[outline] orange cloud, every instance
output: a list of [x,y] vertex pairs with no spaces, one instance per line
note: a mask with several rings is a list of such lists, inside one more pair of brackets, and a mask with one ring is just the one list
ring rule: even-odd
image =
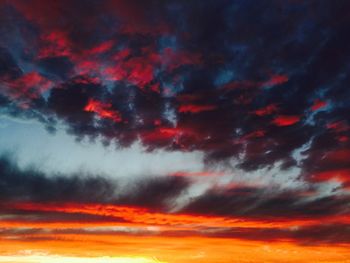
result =
[[99,115],[99,117],[104,118],[110,119],[114,121],[115,122],[121,122],[122,120],[120,113],[112,109],[112,105],[108,103],[104,103],[93,99],[90,99],[88,103],[85,107],[84,110],[89,112],[93,112]]
[[[321,218],[302,218],[298,219],[284,218],[274,218],[274,219],[235,217],[211,216],[201,215],[162,213],[151,211],[145,208],[113,205],[109,204],[93,204],[71,203],[34,203],[29,202],[25,203],[13,203],[1,206],[4,208],[26,211],[47,212],[58,212],[70,214],[83,214],[110,217],[132,224],[154,226],[171,226],[182,227],[191,226],[193,229],[207,227],[215,227],[270,228],[305,226],[319,224]],[[328,223],[350,223],[350,217],[346,215],[336,215],[332,216],[322,217]]]

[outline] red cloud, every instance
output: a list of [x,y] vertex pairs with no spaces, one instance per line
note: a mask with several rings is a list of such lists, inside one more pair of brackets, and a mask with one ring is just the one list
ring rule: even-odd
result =
[[72,45],[65,32],[59,31],[54,31],[42,37],[43,45],[41,49],[39,51],[38,58],[55,57],[66,56],[70,57],[72,56],[71,47]]
[[131,83],[139,86],[142,87],[149,83],[153,80],[153,66],[141,63],[137,63],[135,62],[130,73],[128,77],[128,81]]
[[331,151],[326,154],[326,160],[329,162],[338,162],[345,163],[349,161],[350,159],[350,149],[338,149],[340,150]]
[[123,79],[127,77],[127,72],[120,66],[122,65],[117,65],[115,66],[110,66],[105,68],[102,72],[103,75],[108,79],[114,81],[118,81]]
[[262,86],[271,86],[280,85],[286,83],[289,79],[287,75],[284,75],[279,74],[271,76],[271,78],[267,81],[262,83]]
[[180,128],[174,127],[159,127],[152,131],[146,132],[144,132],[141,137],[143,141],[147,142],[151,142],[168,140],[177,139],[181,136],[185,135],[186,131]]
[[141,133],[141,138],[143,142],[148,143],[163,141],[166,140],[164,141],[175,139],[182,135],[183,131],[181,129],[177,128],[171,128],[159,127],[154,130]]
[[233,81],[223,86],[223,89],[230,90],[236,89],[239,88],[254,88],[270,86],[280,85],[287,82],[289,79],[287,75],[282,75],[276,74],[278,75],[272,75],[270,79],[266,81],[262,81],[246,80]]
[[[153,54],[149,54],[144,57],[137,57],[126,60],[117,61],[114,66],[110,66],[104,69],[102,73],[107,79],[114,80],[125,80],[132,84],[136,85],[142,88],[153,80],[154,76],[154,68],[157,64],[157,58],[151,55]],[[122,57],[118,57],[118,59],[123,59]]]
[[160,83],[157,83],[150,85],[150,90],[157,93],[160,93]]
[[338,121],[336,122],[328,123],[326,126],[327,128],[335,131],[336,132],[344,132],[349,130],[350,128],[348,124],[344,121]]
[[[15,100],[20,100],[24,101],[34,99],[39,97],[40,95],[51,87],[52,83],[44,77],[37,72],[29,72],[14,80],[7,79],[6,77],[0,80],[6,85],[4,90],[6,94]],[[22,104],[22,106],[26,107],[28,105]]]
[[100,62],[96,60],[82,60],[76,62],[75,67],[76,72],[82,75],[89,74],[97,74],[99,69],[102,67],[101,62]]
[[[202,61],[199,56],[194,54],[188,54],[185,52],[174,52],[171,48],[166,49],[160,54],[156,52],[150,47],[146,47],[142,49],[142,55],[137,57],[128,58],[131,52],[129,49],[124,49],[120,51],[113,57],[115,64],[107,67],[102,72],[108,80],[125,80],[130,83],[136,85],[142,89],[147,85],[151,83],[154,78],[154,72],[157,67],[165,67],[166,69],[171,71],[182,65],[194,64],[198,64]],[[159,87],[154,86],[150,89],[159,93]]]
[[235,139],[232,141],[236,144],[237,143],[242,143],[246,142],[246,141],[251,139],[264,137],[266,135],[266,131],[264,130],[257,130],[252,132],[251,132],[237,139]]
[[233,81],[229,83],[224,85],[223,88],[223,89],[228,90],[232,90],[240,88],[251,88],[256,87],[260,84],[258,82],[247,80],[243,80],[239,81]]
[[345,136],[339,136],[337,137],[338,141],[343,143],[348,141],[349,139],[349,137],[344,135]]
[[101,83],[101,80],[97,77],[92,77],[84,75],[81,75],[79,76],[74,79],[74,83],[85,84],[85,85],[88,84],[93,84],[97,85]]
[[252,132],[248,134],[247,134],[243,137],[244,139],[257,138],[265,136],[266,132],[265,130],[257,130]]
[[164,127],[156,125],[155,129],[148,131],[144,131],[140,133],[140,137],[143,143],[147,145],[157,144],[166,145],[170,143],[170,142],[175,144],[185,150],[188,144],[198,143],[200,137],[194,130],[190,128],[178,127]]
[[186,103],[195,101],[200,99],[203,97],[199,94],[181,94],[177,96],[177,100],[181,102],[185,102]]
[[294,124],[300,121],[300,116],[294,115],[282,115],[278,116],[271,122],[277,126],[289,126]]
[[343,183],[347,183],[350,182],[350,169],[336,169],[338,170],[333,170],[316,173],[311,176],[311,179],[318,182],[320,181],[324,181],[333,180]]
[[205,111],[209,111],[213,110],[217,108],[215,105],[199,105],[191,104],[187,104],[185,105],[181,105],[178,110],[181,113],[197,113]]
[[323,101],[317,99],[317,101],[316,99],[311,107],[311,110],[314,111],[316,111],[323,108],[327,106],[328,104],[327,102]]
[[255,115],[262,116],[269,115],[278,111],[278,108],[276,104],[271,104],[259,109],[253,112]]
[[198,65],[202,63],[202,60],[200,55],[199,54],[195,54],[182,51],[178,51],[176,52],[171,48],[166,48],[163,50],[162,59],[162,64],[166,65],[168,70],[171,71],[183,65]]
[[52,2],[37,0],[32,0],[29,5],[27,1],[18,0],[14,0],[10,3],[19,11],[25,16],[25,18],[35,23],[41,27],[41,28],[48,29],[56,28],[62,25],[62,21],[64,17],[64,11],[66,10],[65,5],[69,2],[65,0]]
[[110,41],[107,41],[100,44],[89,50],[87,53],[93,55],[104,53],[108,51],[113,47],[114,43],[111,39]]
[[122,119],[119,112],[112,110],[112,105],[108,103],[103,103],[99,101],[91,99],[90,99],[88,103],[85,107],[84,110],[89,112],[93,112],[97,114],[102,118],[105,118],[113,120],[115,122],[120,122],[123,120]]
[[131,53],[131,49],[129,48],[125,48],[121,50],[116,53],[113,58],[114,60],[119,61],[124,59],[128,57]]

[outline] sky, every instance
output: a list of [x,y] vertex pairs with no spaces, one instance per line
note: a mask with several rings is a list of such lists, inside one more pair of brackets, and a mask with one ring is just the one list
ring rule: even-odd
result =
[[90,263],[246,263],[250,262],[279,263],[309,262],[348,263],[350,256],[350,29],[350,1],[250,0],[145,0],[0,0],[0,263],[53,263],[57,262]]

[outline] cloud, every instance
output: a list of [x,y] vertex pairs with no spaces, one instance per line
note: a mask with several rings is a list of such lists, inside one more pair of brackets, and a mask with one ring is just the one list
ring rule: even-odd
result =
[[312,111],[316,111],[321,109],[327,106],[327,102],[326,101],[316,100],[315,99],[314,103],[311,108]]
[[[316,111],[313,124],[307,122],[309,109],[315,108],[314,99],[325,89],[323,98],[328,95],[330,103],[345,91],[341,84],[336,84],[336,72],[332,69],[344,65],[346,60],[337,55],[331,62],[335,65],[326,75],[317,73],[334,47],[346,51],[337,41],[345,36],[343,27],[339,24],[316,17],[308,24],[309,12],[315,8],[313,3],[301,5],[298,16],[294,14],[284,18],[273,12],[277,7],[277,3],[270,3],[268,8],[238,6],[222,1],[215,3],[201,3],[201,13],[193,4],[177,3],[174,10],[171,3],[152,4],[145,9],[142,3],[129,4],[123,1],[117,4],[106,0],[99,4],[93,1],[84,7],[78,19],[69,12],[79,7],[79,2],[72,3],[65,1],[55,4],[55,11],[50,5],[33,1],[31,6],[21,1],[1,5],[4,10],[11,7],[18,21],[36,29],[21,35],[21,39],[28,44],[28,50],[22,50],[22,59],[14,49],[11,54],[3,55],[7,66],[3,70],[5,75],[12,76],[12,82],[4,85],[4,91],[11,90],[11,83],[22,83],[25,76],[35,76],[44,81],[38,81],[21,96],[26,98],[27,111],[34,111],[50,119],[64,120],[70,126],[68,130],[79,138],[104,136],[107,140],[117,140],[121,146],[128,147],[139,138],[150,151],[159,148],[188,151],[199,150],[205,153],[208,161],[234,158],[239,155],[246,155],[240,166],[249,169],[249,163],[256,163],[255,167],[268,166],[278,161],[284,162],[286,168],[293,165],[292,152],[310,140],[317,133],[326,132],[323,120],[335,121],[332,116],[344,116],[347,106],[334,103],[327,112]],[[217,86],[216,81],[220,72],[226,72],[228,68],[232,72],[230,79]],[[258,147],[257,140],[260,136],[245,136],[262,130],[269,142]],[[264,23],[246,24],[250,17],[270,17]],[[220,26],[220,30],[208,23],[206,14],[211,13],[213,9],[217,11],[212,20]],[[328,88],[323,88],[317,83],[324,83],[327,74],[335,83]],[[320,26],[328,23],[325,33],[328,37],[323,45],[321,40],[326,38],[318,31]],[[35,70],[19,73],[24,60]],[[264,34],[271,24],[279,25],[274,34]],[[335,4],[333,9],[329,9],[329,18],[341,9]],[[112,26],[106,27],[105,22],[98,18],[102,12]],[[174,119],[171,123],[166,115],[168,109],[174,113]],[[337,134],[337,140],[346,143],[346,134]],[[281,6],[285,11],[297,4],[287,3]],[[8,92],[3,95],[13,102],[17,100]],[[31,82],[25,81],[27,85],[19,85],[22,91]],[[88,102],[97,102],[93,108]],[[62,22],[58,23],[56,17],[61,17]],[[290,137],[284,140],[281,133]],[[235,23],[228,22],[233,16]],[[308,70],[298,71],[301,66]],[[313,46],[319,51],[313,53]],[[183,16],[175,16],[179,11]],[[258,37],[260,42],[252,41]],[[244,143],[249,145],[245,151]],[[49,89],[46,83],[52,83]],[[7,41],[5,48],[10,48]],[[344,77],[337,82],[345,81]],[[8,34],[9,39],[15,38]],[[332,29],[335,35],[330,35]],[[242,30],[248,26],[249,30]]]
[[[210,174],[194,173],[143,178],[135,180],[130,179],[118,181],[95,175],[67,175],[57,174],[49,176],[33,168],[21,169],[7,157],[3,156],[0,160],[0,179],[1,219],[0,226],[6,230],[0,232],[0,237],[15,236],[22,241],[37,240],[50,240],[45,236],[48,232],[52,235],[113,235],[117,233],[134,236],[186,237],[191,236],[210,238],[238,238],[244,240],[257,240],[275,242],[282,240],[303,244],[336,244],[349,243],[346,231],[338,231],[342,228],[348,229],[349,220],[347,209],[350,198],[346,195],[315,197],[315,191],[312,187],[302,190],[285,190],[273,193],[266,192],[266,188],[240,185],[213,187],[206,192],[192,199],[183,208],[173,211],[175,201],[183,195],[194,182],[190,178],[201,176],[223,176],[219,174]],[[157,227],[155,232],[150,226]]]
[[109,109],[111,108],[111,104],[105,104],[100,102],[96,100],[92,100],[92,98],[84,108],[84,110],[90,112],[94,112],[100,116],[101,118],[105,118],[113,120],[114,122],[118,122],[122,121],[122,119],[119,113]]
[[300,120],[300,117],[298,116],[292,116],[280,115],[282,116],[278,116],[273,120],[273,124],[277,125],[278,126],[288,126],[292,125],[296,123]]
[[[323,227],[319,236],[315,229],[261,231],[272,240],[287,238],[316,242],[318,237],[332,243],[337,239],[349,242],[341,233],[332,240],[330,228],[339,232],[339,226],[348,223],[329,218],[346,215],[348,210],[350,126],[349,112],[350,80],[348,72],[350,52],[348,45],[349,3],[329,2],[272,1],[268,2],[212,0],[195,3],[183,1],[82,1],[61,1],[52,3],[35,0],[29,1],[16,0],[0,2],[0,14],[3,18],[0,28],[0,113],[17,118],[40,121],[52,131],[62,124],[67,128],[68,133],[78,139],[104,140],[107,144],[115,141],[122,148],[127,148],[139,142],[147,152],[162,150],[186,153],[197,151],[203,154],[207,167],[218,167],[244,173],[246,182],[251,180],[248,176],[254,172],[270,171],[278,165],[279,173],[275,175],[283,185],[273,194],[272,187],[257,183],[254,187],[243,185],[229,187],[232,182],[219,172],[184,171],[142,180],[128,181],[122,188],[119,181],[113,182],[101,176],[84,177],[76,175],[66,177],[62,173],[51,177],[34,169],[22,170],[5,158],[0,161],[1,176],[0,197],[4,200],[16,201],[69,203],[74,202],[136,206],[164,212],[160,217],[152,218],[157,222],[169,219],[167,213],[175,201],[197,182],[212,181],[208,191],[193,197],[180,212],[204,216],[241,217],[252,219],[286,220],[296,218],[331,221],[329,228]],[[291,170],[307,189],[288,190],[289,180],[283,180]],[[232,233],[254,239],[252,234],[233,228]],[[332,188],[328,194],[321,186]],[[216,185],[227,184],[227,190]]]
[[37,202],[65,202],[100,203],[110,203],[142,206],[155,209],[168,209],[172,201],[186,189],[189,185],[189,181],[181,177],[149,177],[128,182],[127,188],[123,190],[120,185],[126,183],[122,180],[119,181],[96,175],[84,176],[78,174],[68,175],[58,174],[49,176],[34,169],[28,169],[22,170],[7,157],[3,156],[0,160],[1,183],[0,188],[0,199],[5,203],[30,201]]
[[346,214],[349,198],[347,195],[319,197],[313,191],[318,189],[291,190],[277,191],[269,194],[267,189],[259,187],[253,187],[235,186],[237,187],[218,189],[214,188],[209,190],[205,193],[192,200],[184,210],[185,212],[190,213],[235,216],[243,216],[247,218],[267,218],[272,221],[277,218],[289,220],[300,218],[319,218],[345,213]]

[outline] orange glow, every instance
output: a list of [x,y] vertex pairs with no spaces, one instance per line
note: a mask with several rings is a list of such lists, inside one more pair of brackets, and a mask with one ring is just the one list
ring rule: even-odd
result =
[[[28,240],[38,240],[34,242],[23,241],[16,239],[8,240],[0,239],[0,255],[9,254],[14,255],[24,253],[30,254],[36,251],[49,259],[51,255],[58,255],[63,258],[68,257],[83,258],[88,255],[90,259],[103,256],[106,261],[101,260],[96,262],[107,262],[108,257],[122,257],[147,258],[166,263],[195,263],[199,262],[214,263],[224,263],[235,262],[239,263],[256,262],[268,262],[272,263],[291,262],[322,262],[343,263],[347,262],[350,255],[350,247],[345,245],[341,246],[302,246],[284,241],[268,243],[260,241],[244,241],[236,239],[213,238],[199,237],[174,237],[148,236],[136,237],[124,235],[98,235],[60,234],[53,236],[49,233],[44,235],[35,235],[27,236]],[[18,261],[21,262],[32,262],[30,261]]]
[[137,257],[74,257],[54,255],[42,255],[39,253],[38,255],[32,254],[27,255],[5,256],[0,256],[0,262],[9,262],[24,263],[28,262],[33,263],[33,262],[38,263],[44,263],[48,262],[53,263],[162,263],[162,262],[151,258]]
[[[103,216],[111,217],[116,219],[115,225],[119,225],[118,222],[122,221],[121,225],[128,223],[131,225],[143,226],[164,226],[179,227],[181,228],[190,226],[194,229],[209,227],[229,227],[252,228],[280,228],[316,225],[320,224],[320,218],[303,218],[297,219],[283,218],[271,220],[267,219],[252,219],[247,218],[211,216],[183,214],[170,214],[154,212],[144,208],[121,206],[114,205],[67,203],[13,203],[6,206],[4,204],[2,208],[10,208],[25,211],[60,212],[70,214],[81,214]],[[334,223],[350,223],[350,217],[347,215],[336,215],[321,218],[329,224]]]

